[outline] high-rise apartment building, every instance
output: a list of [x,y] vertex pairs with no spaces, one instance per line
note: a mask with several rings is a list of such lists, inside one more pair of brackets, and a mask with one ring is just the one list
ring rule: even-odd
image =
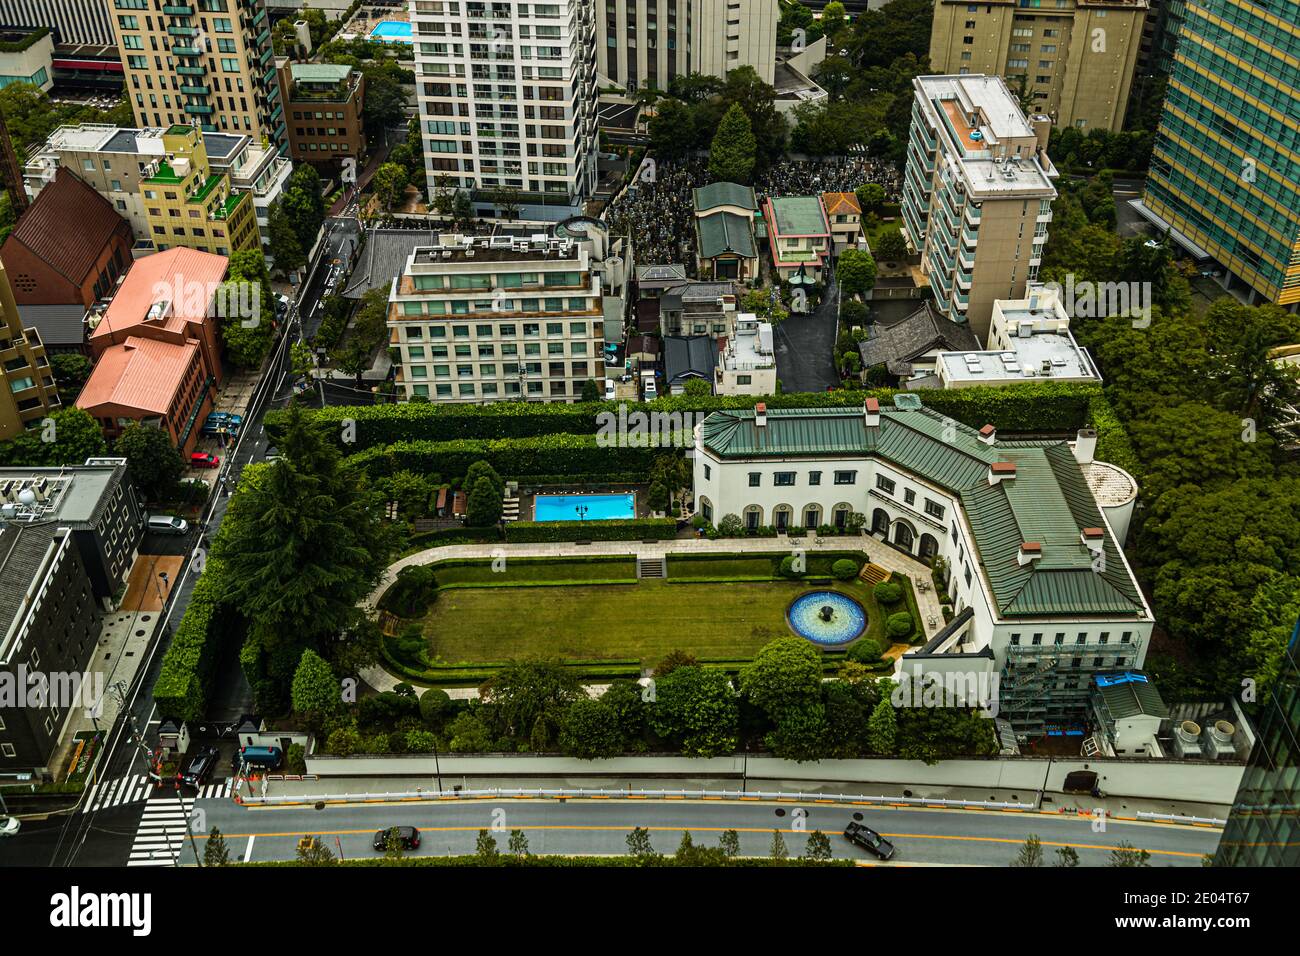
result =
[[1262,703],[1257,726],[1257,743],[1226,824],[1214,862],[1216,866],[1266,867],[1300,867],[1300,819],[1295,810],[1300,803],[1300,624],[1296,625],[1281,661],[1280,672],[1269,698]]
[[565,0],[553,3],[517,3],[512,0],[414,0],[411,11],[415,42],[417,92],[430,194],[446,189],[468,191],[479,214],[493,215],[493,199],[504,189],[517,199],[520,218],[558,221],[576,213],[593,190],[596,178],[596,53],[592,0]]
[[1244,0],[1207,0],[1186,5],[1142,204],[1159,227],[1172,226],[1174,238],[1195,256],[1215,258],[1227,271],[1225,286],[1242,291],[1253,302],[1265,301],[1300,308],[1300,2],[1258,4]]
[[48,413],[61,407],[51,368],[38,332],[32,328],[23,328],[7,274],[0,263],[0,379],[0,440],[9,439],[29,428],[36,427]]
[[1055,0],[1054,7],[1039,0],[996,0],[974,4],[964,0],[936,0],[930,50],[930,65],[937,74],[996,74],[1005,77],[1013,91],[1022,88],[1033,98],[1033,111],[1048,115],[1057,126],[1120,131],[1141,46],[1143,26],[1148,12],[1148,0]]
[[1052,181],[1058,174],[1045,152],[1052,121],[1043,114],[1027,119],[1001,76],[920,76],[913,80],[915,97],[904,181],[902,231],[911,249],[921,252],[921,268],[933,288],[936,307],[951,321],[968,324],[983,339],[988,333],[995,299],[1023,299],[1028,281],[1036,280],[1056,191]]
[[160,0],[113,0],[118,47],[124,67],[126,89],[139,127],[160,127],[196,123],[209,132],[243,133],[287,152],[287,133],[273,59],[270,25],[263,0]]
[[776,31],[780,13],[776,0],[597,0],[597,68],[601,76],[630,91],[645,88],[666,90],[674,77],[694,72],[724,78],[728,72],[742,66],[751,66],[766,83],[774,82]]
[[440,245],[415,248],[392,287],[389,309],[390,346],[399,353],[398,387],[403,398],[423,397],[436,402],[485,402],[501,400],[579,401],[586,381],[604,377],[604,305],[601,280],[588,244],[561,238],[537,239],[447,236]]
[[52,28],[58,42],[64,44],[113,45],[115,41],[113,28],[114,0],[0,0],[0,22],[6,25],[34,27],[48,26]]

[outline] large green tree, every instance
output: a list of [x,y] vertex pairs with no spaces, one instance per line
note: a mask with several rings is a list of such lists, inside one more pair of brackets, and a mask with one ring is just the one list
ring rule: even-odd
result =
[[298,235],[281,202],[278,198],[268,209],[268,255],[274,260],[275,270],[283,276],[302,267],[306,264],[306,256]]
[[136,423],[126,427],[115,443],[113,452],[127,459],[129,472],[136,486],[147,500],[159,500],[172,495],[183,472],[184,466],[179,452],[166,432],[160,428]]
[[212,553],[226,565],[224,599],[251,621],[263,645],[272,648],[284,641],[319,642],[341,634],[357,620],[357,602],[375,586],[386,563],[394,541],[381,519],[380,508],[363,475],[344,467],[335,445],[310,427],[296,406],[290,408],[286,430],[280,445],[284,460],[246,475],[231,502]]
[[271,349],[274,339],[275,302],[265,257],[260,249],[237,252],[230,256],[226,280],[218,291],[217,299],[221,322],[221,332],[227,355],[234,364],[245,369],[258,369]]
[[88,458],[104,456],[107,448],[100,426],[87,411],[74,407],[65,407],[53,412],[33,429],[22,433],[7,441],[0,442],[0,464],[16,466],[50,466],[83,464]]
[[723,117],[711,144],[708,170],[715,180],[747,184],[752,181],[756,156],[756,142],[749,119],[739,104],[732,104]]
[[875,260],[870,253],[865,250],[854,248],[848,248],[841,253],[836,268],[836,277],[840,284],[842,294],[847,296],[864,295],[874,287],[877,271]]
[[557,661],[543,660],[509,661],[480,689],[480,696],[489,707],[484,708],[497,732],[520,743],[528,743],[536,750],[548,749],[557,739],[567,711],[573,703],[585,697],[577,678]]
[[653,703],[650,708],[650,724],[655,733],[678,744],[687,756],[717,756],[733,752],[736,746],[738,711],[735,695],[727,675],[722,672],[691,665],[676,668],[662,678],[656,678]]
[[304,162],[296,164],[282,194],[281,203],[285,214],[298,238],[301,248],[306,251],[314,246],[325,217],[326,209],[321,191],[322,185],[319,175],[310,164]]

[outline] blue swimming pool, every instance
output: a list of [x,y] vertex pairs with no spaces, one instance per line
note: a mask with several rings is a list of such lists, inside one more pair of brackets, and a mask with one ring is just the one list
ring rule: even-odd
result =
[[411,23],[407,21],[391,21],[385,20],[376,24],[369,35],[373,39],[388,42],[413,42],[413,31]]
[[616,494],[537,495],[534,500],[534,521],[569,521],[635,518],[635,495],[631,493]]

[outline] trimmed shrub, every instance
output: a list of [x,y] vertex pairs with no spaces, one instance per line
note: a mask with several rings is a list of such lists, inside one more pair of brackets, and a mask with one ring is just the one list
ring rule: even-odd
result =
[[217,561],[209,559],[204,572],[196,583],[189,603],[161,663],[159,677],[154,688],[154,698],[162,717],[182,721],[195,721],[204,718],[217,660],[225,637],[237,639],[243,631],[220,606],[219,599],[224,587],[224,567]]
[[[498,402],[480,406],[471,404],[411,403],[358,406],[332,406],[307,412],[308,421],[319,423],[343,451],[351,452],[411,441],[451,442],[471,434],[487,442],[559,434],[594,436],[601,423],[596,418],[602,413],[625,414],[701,415],[717,410],[753,408],[755,396],[716,396],[682,395],[662,397],[651,404],[604,402],[567,404],[555,403]],[[990,422],[1005,432],[1072,432],[1090,422],[1101,431],[1094,402],[1102,396],[1100,386],[1080,383],[1038,382],[926,392],[923,404],[977,429]],[[769,408],[802,407],[861,407],[867,397],[874,396],[883,404],[890,404],[895,390],[882,388],[867,391],[845,390],[817,393],[792,393],[762,397]],[[266,414],[265,423],[274,440],[281,437],[288,413],[275,409]],[[355,444],[342,445],[342,423],[346,418],[356,422]],[[481,455],[507,478],[517,473]],[[573,468],[539,469],[531,473],[566,474]],[[604,452],[639,451],[657,453],[659,448],[621,449],[610,447]],[[469,462],[462,467],[442,470],[443,474],[464,474]],[[605,464],[621,471],[639,471],[639,465],[626,468]],[[603,466],[591,470],[598,474],[607,469]]]
[[874,664],[880,660],[883,650],[879,642],[870,638],[863,638],[849,647],[845,655],[846,659],[863,664]]
[[[463,439],[448,441],[405,440],[386,445],[376,445],[349,456],[345,464],[363,470],[373,478],[384,477],[404,469],[418,473],[462,474],[481,459],[504,477],[534,474],[584,474],[601,475],[611,472],[649,474],[654,459],[665,452],[657,447],[602,447],[594,434],[557,433],[529,437],[491,440]],[[438,407],[430,406],[385,406],[390,407]]]
[[898,603],[903,597],[903,587],[897,583],[889,581],[885,581],[876,585],[873,589],[873,596],[878,604],[885,606],[890,606]]
[[860,568],[859,563],[851,559],[839,559],[834,562],[831,568],[831,573],[834,578],[843,581],[852,580],[859,572]]
[[580,540],[665,540],[675,537],[677,529],[675,520],[669,518],[651,519],[618,519],[587,521],[521,522],[509,522],[506,527],[506,540],[510,542],[566,542]]
[[912,615],[906,611],[899,611],[888,616],[885,623],[886,635],[895,640],[901,640],[909,637],[913,634],[914,626]]
[[436,726],[450,709],[450,697],[444,690],[432,688],[425,691],[420,697],[420,714],[425,723]]
[[779,571],[780,575],[787,578],[796,579],[802,577],[805,571],[795,571],[795,557],[788,555],[781,560],[779,567]]

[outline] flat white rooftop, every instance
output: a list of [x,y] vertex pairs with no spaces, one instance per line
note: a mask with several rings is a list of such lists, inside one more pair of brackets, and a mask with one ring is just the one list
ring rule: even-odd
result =
[[942,352],[939,357],[945,368],[947,377],[956,381],[1059,378],[1064,379],[1101,379],[1087,351],[1079,347],[1068,331],[1064,333],[1039,332],[1027,337],[1011,338],[1012,348],[1008,350],[987,350],[971,352]]
[[729,371],[771,367],[775,364],[773,345],[773,332],[771,324],[767,322],[759,322],[754,314],[741,314],[737,317],[735,334],[728,340],[726,349],[722,356],[723,367]]

